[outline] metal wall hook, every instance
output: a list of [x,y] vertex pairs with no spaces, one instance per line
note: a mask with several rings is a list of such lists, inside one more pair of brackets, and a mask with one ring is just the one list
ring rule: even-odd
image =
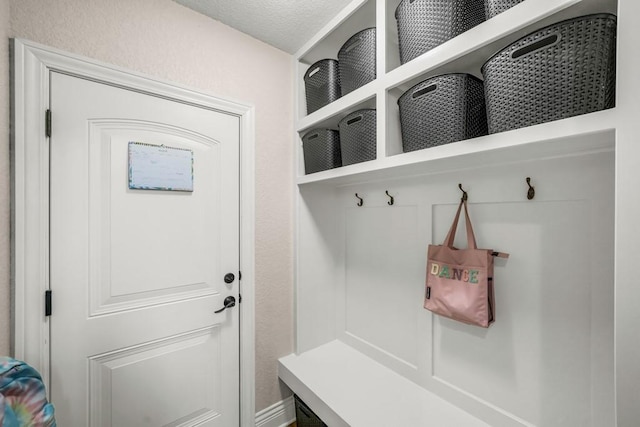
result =
[[531,186],[531,179],[530,177],[526,177],[526,182],[529,187],[527,194],[527,198],[528,200],[532,200],[535,196],[535,190],[533,186]]
[[462,201],[467,201],[468,197],[468,195],[466,191],[462,188],[462,184],[460,183],[458,184],[459,188],[462,192],[463,193],[462,197]]
[[362,205],[363,207],[363,199],[360,197],[359,197],[357,193],[355,193],[355,197],[359,199],[359,203],[358,201],[357,206],[361,207]]
[[388,201],[388,205],[390,205],[390,206],[394,204],[394,197],[389,194],[387,190],[385,191],[386,195],[390,198],[390,201]]

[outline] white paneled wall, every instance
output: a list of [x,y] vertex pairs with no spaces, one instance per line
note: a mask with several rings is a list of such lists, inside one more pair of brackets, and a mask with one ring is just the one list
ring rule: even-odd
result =
[[[419,385],[442,396],[484,420],[499,420],[500,425],[567,426],[598,426],[615,424],[613,332],[614,220],[614,153],[610,150],[576,156],[479,166],[452,172],[346,185],[329,191],[321,185],[306,185],[301,192],[301,200],[315,214],[299,217],[298,326],[298,352],[305,352],[336,338]],[[495,260],[496,322],[487,330],[431,315],[423,306],[427,245],[443,242],[453,219],[459,198],[458,182],[469,192],[469,210],[479,246],[510,253],[510,258]],[[533,200],[528,200],[526,178],[530,176],[537,193]],[[467,246],[462,224],[455,242],[457,247]],[[391,207],[385,191],[395,197]],[[355,192],[365,201],[359,208]]]
[[[295,139],[314,128],[335,128],[349,112],[364,108],[377,108],[377,159],[305,175],[303,149],[298,144],[297,181],[296,353],[280,360],[280,377],[338,426],[438,425],[445,426],[473,425],[439,409],[443,398],[492,426],[637,426],[640,413],[637,398],[640,392],[640,349],[637,345],[639,287],[636,279],[639,203],[636,193],[640,175],[640,147],[637,140],[640,90],[637,82],[639,33],[636,19],[640,6],[636,0],[526,0],[404,64],[400,64],[394,12],[401,0],[355,0],[296,54],[295,75],[301,76],[316,59],[332,58],[349,36],[374,24],[377,29],[377,79],[310,114],[306,114],[303,79],[297,81]],[[595,13],[617,14],[616,104],[614,108],[403,154],[397,100],[410,86],[436,75],[461,72],[481,76],[481,67],[489,57],[525,35],[560,21]],[[511,253],[509,260],[496,260],[496,324],[484,331],[435,317],[421,308],[427,245],[443,240],[459,197],[458,182],[470,193],[470,209],[480,244]],[[525,177],[530,176],[537,191],[534,201],[527,200]],[[406,398],[407,380],[420,387]],[[396,198],[394,206],[387,205],[386,190]],[[364,206],[356,207],[355,192],[364,198]]]

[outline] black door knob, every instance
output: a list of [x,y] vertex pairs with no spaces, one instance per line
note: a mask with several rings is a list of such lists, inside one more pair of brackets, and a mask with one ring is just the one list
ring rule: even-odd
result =
[[227,297],[226,297],[223,303],[224,304],[223,308],[222,308],[218,310],[214,312],[216,313],[220,313],[226,309],[229,308],[233,307],[236,305],[236,301],[234,297],[233,296],[229,296]]
[[235,279],[235,275],[232,273],[227,273],[224,277],[225,284],[226,283],[228,284],[232,283]]

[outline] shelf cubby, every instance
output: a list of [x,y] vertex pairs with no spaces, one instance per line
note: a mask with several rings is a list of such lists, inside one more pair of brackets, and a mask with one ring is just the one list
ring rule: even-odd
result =
[[296,61],[298,88],[298,118],[303,121],[307,115],[303,76],[312,64],[323,59],[337,59],[338,52],[344,43],[357,32],[364,29],[376,26],[376,0],[355,0],[342,11],[297,53]]
[[[378,54],[385,53],[386,67],[378,67],[377,79],[309,115],[305,112],[304,85],[302,77],[310,64],[325,57],[335,58],[340,47],[350,36],[361,29],[376,25],[376,0],[363,1],[357,0],[340,13],[333,24],[326,27],[296,55],[299,81],[297,93],[299,118],[296,122],[296,131],[301,134],[313,128],[324,127],[336,129],[338,121],[350,112],[362,108],[375,108],[379,111],[378,124],[378,157],[375,162],[367,162],[366,167],[346,168],[326,174],[314,174],[312,182],[323,177],[353,173],[360,174],[365,170],[385,169],[390,162],[386,159],[400,155],[404,158],[431,158],[429,154],[403,154],[402,149],[397,99],[412,86],[430,77],[448,73],[468,73],[481,78],[481,67],[493,54],[527,34],[543,27],[562,20],[593,13],[615,13],[617,6],[616,0],[527,0],[431,50],[404,65],[399,65],[396,26],[394,12],[400,0],[385,0],[384,9],[386,16],[378,17],[378,22],[384,22],[386,46],[378,48]],[[309,177],[303,177],[303,169],[299,168],[300,182],[309,182]],[[490,142],[494,137],[475,138],[481,143]],[[541,142],[546,138],[558,139],[554,134],[540,137]],[[511,137],[518,139],[517,132]],[[390,70],[382,74],[381,69]],[[575,118],[579,124],[583,119]],[[433,150],[440,147],[434,147],[426,150]]]

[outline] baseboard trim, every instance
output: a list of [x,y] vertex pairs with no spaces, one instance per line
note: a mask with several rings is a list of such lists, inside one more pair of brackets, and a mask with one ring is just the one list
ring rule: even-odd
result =
[[293,396],[291,396],[267,408],[256,413],[255,420],[255,427],[288,427],[295,419],[295,408]]

